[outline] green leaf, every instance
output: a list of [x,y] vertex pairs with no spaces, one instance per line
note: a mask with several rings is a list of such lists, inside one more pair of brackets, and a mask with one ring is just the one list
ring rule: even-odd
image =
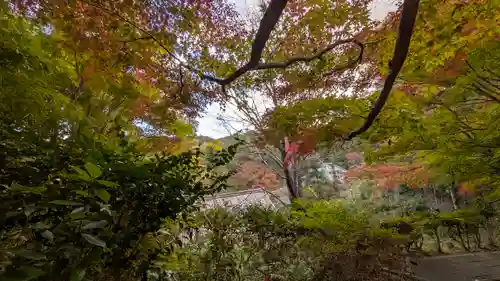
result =
[[78,167],[74,166],[70,166],[78,173],[78,177],[83,180],[86,181],[91,181],[91,178],[88,173],[84,171]]
[[104,251],[105,250],[99,247],[93,247],[82,260],[79,265],[82,268],[86,268],[92,265],[95,261],[99,261]]
[[107,187],[117,187],[120,186],[116,183],[110,181],[102,180],[97,180],[97,184],[98,183]]
[[84,277],[86,273],[86,269],[75,269],[71,272],[69,280],[72,281],[79,281],[83,280]]
[[79,207],[77,208],[72,210],[71,214],[76,213],[84,212],[85,211],[85,207]]
[[84,239],[91,244],[101,247],[105,248],[106,247],[106,243],[98,238],[92,235],[83,233],[81,234]]
[[16,253],[18,255],[25,258],[33,260],[46,260],[47,258],[44,254],[27,250],[22,250]]
[[89,162],[84,165],[84,166],[88,173],[92,179],[96,179],[102,175],[102,173],[101,169],[97,166]]
[[103,228],[109,223],[105,220],[100,220],[102,221],[93,222],[89,223],[82,227],[83,230],[99,228]]
[[181,139],[192,137],[194,133],[192,124],[185,123],[183,120],[178,119],[168,126],[168,129]]
[[59,205],[76,206],[80,206],[84,205],[83,203],[74,201],[66,200],[53,200],[55,201],[51,201],[48,203]]
[[111,196],[105,189],[99,188],[101,189],[96,189],[95,192],[98,197],[102,200],[106,202],[109,201],[109,200]]
[[16,183],[13,183],[9,188],[10,191],[15,191],[31,193],[36,194],[40,194],[47,190],[45,186],[31,187],[20,185]]
[[72,211],[69,216],[73,219],[79,219],[87,217],[87,213],[85,211],[85,207],[80,207],[73,210]]
[[74,212],[76,213],[72,213],[69,215],[71,219],[76,220],[86,218],[87,216],[86,212]]
[[24,212],[27,217],[29,217],[31,213],[32,214],[36,209],[36,207],[34,206],[28,206],[24,208]]
[[2,276],[0,276],[0,281],[26,281],[35,279],[43,275],[45,275],[45,272],[40,269],[34,267],[26,266],[22,266],[18,268],[13,270],[7,270],[7,272]]
[[34,226],[33,224],[31,228],[36,229],[46,229],[50,228],[50,225],[46,224],[43,222],[38,222],[34,224]]
[[87,190],[74,190],[73,192],[84,197],[88,197],[89,195]]
[[43,237],[49,240],[53,240],[54,239],[54,235],[51,231],[47,230],[46,230],[41,233],[42,237]]

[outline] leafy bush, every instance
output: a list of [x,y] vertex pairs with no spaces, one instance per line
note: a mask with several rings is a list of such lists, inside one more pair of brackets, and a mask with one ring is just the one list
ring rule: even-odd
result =
[[479,206],[477,204],[465,209],[461,209],[449,212],[418,212],[406,217],[399,217],[383,223],[386,227],[393,227],[399,231],[399,224],[404,223],[408,225],[410,229],[414,249],[419,250],[423,250],[424,244],[435,244],[435,249],[429,249],[441,253],[445,252],[445,244],[447,251],[456,252],[458,247],[465,251],[474,251],[487,248],[496,248],[496,232],[498,225],[496,218],[496,213],[491,205]]
[[[194,135],[190,126],[176,120],[182,115],[182,105],[169,100],[152,85],[139,80],[130,70],[130,62],[106,64],[110,57],[102,58],[98,52],[84,53],[70,48],[60,41],[69,36],[52,25],[40,25],[35,21],[13,13],[7,2],[0,2],[0,39],[0,61],[2,65],[0,75],[0,201],[0,280],[138,280],[152,271],[153,262],[169,242],[164,240],[160,232],[165,218],[176,218],[194,208],[194,203],[205,195],[223,189],[230,172],[218,172],[217,168],[229,162],[237,145],[205,156],[198,148],[181,153],[166,153],[166,146],[180,143],[170,140]],[[163,109],[158,111],[157,105],[160,99]],[[167,141],[152,143],[155,138]],[[153,155],[152,150],[162,152]]]
[[234,153],[235,147],[212,154],[203,167],[198,160],[203,156],[198,149],[176,155],[163,155],[148,156],[138,152],[134,143],[122,136],[120,146],[109,148],[109,143],[94,142],[94,151],[87,151],[77,146],[64,146],[54,163],[52,148],[31,145],[26,142],[5,139],[0,142],[0,183],[2,187],[0,197],[2,204],[0,212],[1,269],[3,273],[1,280],[82,280],[86,275],[94,280],[113,277],[120,280],[136,280],[138,276],[146,274],[153,261],[164,247],[158,237],[164,218],[173,218],[193,208],[193,204],[204,196],[223,189],[230,173],[221,174],[214,171],[216,167],[226,164]]
[[[382,229],[369,223],[368,215],[339,200],[340,201],[299,201],[289,210],[278,211],[255,206],[237,211],[222,209],[211,210],[197,214],[192,220],[197,222],[198,234],[184,241],[183,246],[176,249],[173,254],[166,257],[163,263],[164,273],[161,280],[266,280],[342,280],[391,280],[390,269],[403,270],[406,261],[402,256],[402,247],[408,239],[396,234],[391,230]],[[178,236],[183,232],[170,231],[171,235]]]

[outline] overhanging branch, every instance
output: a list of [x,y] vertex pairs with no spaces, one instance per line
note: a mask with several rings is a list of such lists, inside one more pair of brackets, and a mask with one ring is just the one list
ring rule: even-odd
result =
[[[267,63],[258,64],[253,70],[274,69],[283,69],[295,64],[302,62],[310,62],[322,58],[324,55],[340,45],[348,44],[352,43],[357,45],[360,50],[359,55],[353,60],[349,62],[341,68],[346,68],[350,67],[355,64],[361,60],[363,54],[364,48],[363,44],[354,39],[348,39],[346,40],[341,40],[337,41],[315,54],[311,56],[303,57],[295,57],[283,62]],[[330,70],[329,72],[336,71],[334,70]],[[336,69],[337,72],[341,69]]]
[[356,44],[359,48],[359,53],[357,57],[349,61],[344,65],[333,68],[323,75],[327,75],[353,67],[362,60],[364,49],[364,45],[360,42],[353,38],[351,39],[339,40],[329,45],[320,51],[313,55],[309,56],[294,57],[281,62],[260,63],[263,51],[270,34],[275,27],[286,5],[287,1],[283,0],[272,0],[267,9],[260,23],[259,28],[252,45],[252,49],[250,59],[247,63],[225,78],[219,78],[201,73],[199,70],[190,69],[198,73],[201,78],[212,81],[222,86],[227,86],[246,73],[250,71],[270,69],[284,69],[298,63],[305,63],[320,59],[326,54],[339,46],[347,44]]
[[187,64],[175,55],[172,50],[165,45],[148,30],[142,27],[118,12],[103,6],[90,0],[81,0],[81,1],[110,14],[114,15],[141,32],[145,34],[145,36],[126,41],[127,42],[145,39],[154,41],[159,46],[182,67],[190,71],[195,73],[202,79],[214,82],[224,87],[230,84],[246,73],[252,71],[270,69],[284,69],[298,63],[305,63],[320,59],[326,54],[339,46],[347,44],[355,44],[359,49],[359,53],[357,57],[348,61],[345,65],[341,65],[333,68],[326,72],[323,76],[331,75],[332,73],[345,70],[353,67],[362,60],[364,49],[364,44],[353,38],[343,40],[339,40],[329,45],[317,53],[310,56],[294,57],[282,62],[259,63],[262,57],[262,53],[270,36],[281,16],[286,6],[288,0],[272,0],[268,6],[260,22],[259,27],[252,44],[251,54],[249,61],[225,78],[220,78],[206,74],[202,71],[194,67]]
[[393,57],[389,64],[389,72],[387,76],[382,90],[366,119],[364,124],[358,129],[348,135],[347,140],[349,140],[367,131],[374,122],[384,106],[393,87],[395,81],[406,59],[416,18],[418,12],[419,0],[405,0],[403,6],[394,53]]
[[[246,64],[224,79],[217,78],[208,76],[209,79],[223,86],[228,85],[247,72],[257,67],[262,56],[263,51],[272,31],[275,27],[288,1],[289,0],[272,0],[269,4],[259,25],[259,28],[253,41],[250,59]],[[204,74],[204,78],[208,78]]]

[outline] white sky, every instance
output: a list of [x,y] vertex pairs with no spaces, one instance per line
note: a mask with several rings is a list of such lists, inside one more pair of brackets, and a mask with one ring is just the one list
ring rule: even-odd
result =
[[[233,106],[227,106],[226,111],[222,111],[219,104],[213,104],[208,107],[206,112],[202,117],[197,120],[199,123],[197,130],[197,134],[214,138],[221,138],[234,133],[239,130],[248,129],[248,125],[242,122],[237,109]],[[388,12],[395,11],[397,0],[374,0],[371,11],[371,17],[376,20],[380,20],[384,19]],[[236,8],[242,15],[246,15],[248,11],[256,8],[260,0],[229,0],[236,4]],[[225,126],[217,117],[221,117],[226,120],[230,120]],[[256,97],[256,99],[261,101],[263,107],[264,107],[263,98]]]

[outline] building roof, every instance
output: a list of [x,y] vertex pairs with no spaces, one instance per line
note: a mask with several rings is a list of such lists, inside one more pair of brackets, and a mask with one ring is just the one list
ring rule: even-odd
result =
[[271,207],[275,207],[270,195],[265,191],[261,189],[251,189],[247,190],[231,192],[227,192],[215,194],[211,196],[207,196],[205,199],[205,207],[210,208],[222,207],[226,206],[231,207],[244,207],[249,205],[258,204],[265,206]]

